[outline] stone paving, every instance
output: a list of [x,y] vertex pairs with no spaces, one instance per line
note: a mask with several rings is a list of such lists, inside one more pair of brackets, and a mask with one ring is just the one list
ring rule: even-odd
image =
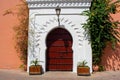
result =
[[30,75],[26,72],[25,72],[18,70],[12,70],[0,69],[0,80],[120,80],[120,71],[108,71],[100,72],[96,72],[92,74],[90,75],[92,76],[77,76],[77,74],[72,72],[47,72],[41,75]]

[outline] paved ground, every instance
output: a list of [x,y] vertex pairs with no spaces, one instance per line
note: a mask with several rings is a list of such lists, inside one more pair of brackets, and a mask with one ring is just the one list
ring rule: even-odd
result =
[[41,75],[30,75],[27,73],[22,71],[16,70],[6,70],[0,69],[0,80],[120,80],[120,71],[112,71],[98,72],[94,73],[90,76],[77,76],[77,75],[76,73],[68,72],[47,72]]

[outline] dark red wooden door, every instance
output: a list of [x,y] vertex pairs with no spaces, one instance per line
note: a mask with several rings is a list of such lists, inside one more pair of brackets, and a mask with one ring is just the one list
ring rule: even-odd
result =
[[56,28],[58,29],[55,29],[49,33],[46,40],[47,42],[47,49],[46,51],[47,55],[46,53],[47,58],[46,58],[47,60],[46,65],[47,65],[46,67],[47,71],[70,71],[72,70],[73,62],[73,56],[72,52],[73,54],[72,47],[72,38],[70,34],[67,30],[60,28]]

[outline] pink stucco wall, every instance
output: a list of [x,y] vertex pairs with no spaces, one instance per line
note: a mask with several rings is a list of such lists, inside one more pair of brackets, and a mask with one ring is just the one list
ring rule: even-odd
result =
[[[101,64],[104,65],[105,69],[108,70],[120,70],[120,43],[119,41],[115,47],[115,49],[112,49],[111,44],[108,44],[104,51],[104,53],[102,57],[102,61]],[[120,21],[120,12],[116,14],[111,15],[113,16],[111,17],[113,17],[115,21]],[[120,34],[120,27],[118,30]],[[120,25],[119,24],[119,26],[120,26]],[[120,35],[119,34],[119,36],[120,36]],[[120,41],[120,38],[119,39]]]
[[107,46],[104,51],[104,53],[102,59],[102,63],[104,66],[106,70],[120,70],[120,44],[119,42],[116,46],[115,50],[114,51],[111,47],[111,44],[107,45]]
[[14,8],[18,3],[19,5],[19,0],[0,0],[0,69],[4,69],[2,68],[9,69],[19,69],[19,67],[21,64],[21,62],[18,55],[19,55],[16,51],[14,46],[15,46],[14,36],[15,36],[13,29],[14,26],[16,26],[14,25],[18,23],[18,21],[15,15],[10,14],[5,16],[2,15],[4,14],[6,10]]
[[[111,48],[111,44],[109,43],[106,48],[105,48],[104,53],[101,59],[102,59],[101,64],[104,65],[105,68],[106,70],[120,70],[120,42],[117,43],[117,45],[116,45],[114,50]],[[120,7],[119,8],[117,8],[118,12],[115,14],[110,15],[113,17],[114,21],[119,21],[120,22]],[[119,31],[119,37],[120,37],[120,27],[117,30]],[[120,38],[118,38],[120,40]],[[112,1],[115,1],[115,0]],[[120,26],[120,25],[119,26]]]
[[[14,39],[15,35],[13,28],[16,24],[20,24],[19,23],[16,16],[11,14],[4,16],[3,15],[6,10],[13,8],[17,5],[20,4],[20,0],[0,0],[0,69],[4,69],[2,68],[9,69],[19,69],[19,67],[21,64],[21,62],[19,58],[19,55],[16,51],[14,45],[15,47],[15,43]],[[106,70],[120,70],[120,43],[118,43],[115,49],[116,50],[112,50],[112,47],[111,49],[110,44],[105,48],[104,53],[102,57],[102,59],[101,64],[104,65]],[[114,19],[115,20],[119,20],[120,22],[120,11],[119,13],[112,15]]]

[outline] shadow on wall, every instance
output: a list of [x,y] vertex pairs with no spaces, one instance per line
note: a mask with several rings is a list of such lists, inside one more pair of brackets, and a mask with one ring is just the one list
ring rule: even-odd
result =
[[105,49],[102,57],[101,63],[105,68],[105,70],[115,70],[113,71],[117,70],[120,70],[120,43],[117,43],[116,47],[114,48],[116,49],[112,49],[110,42]]

